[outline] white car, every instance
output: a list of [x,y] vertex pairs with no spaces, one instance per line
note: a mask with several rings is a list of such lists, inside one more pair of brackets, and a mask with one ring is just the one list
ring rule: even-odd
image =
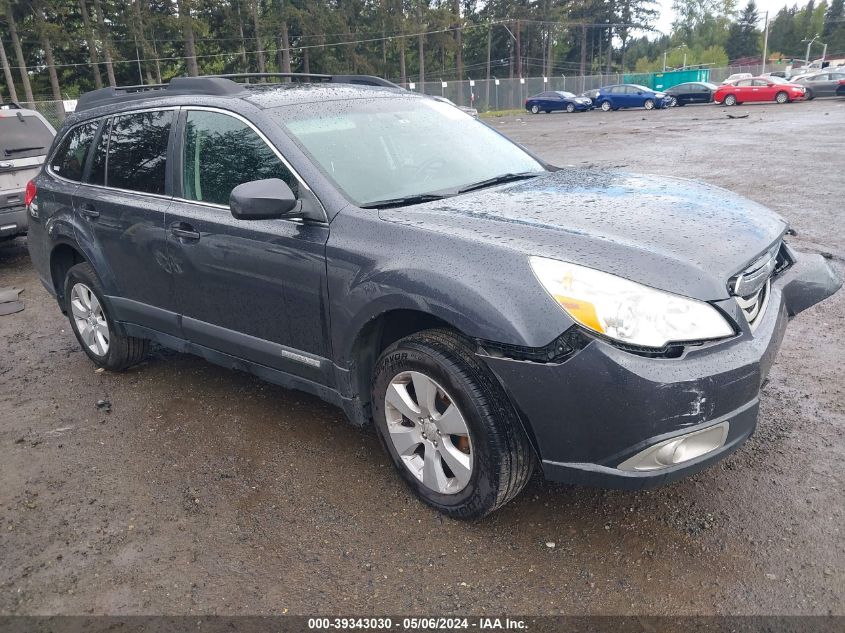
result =
[[21,108],[17,103],[0,103],[0,242],[26,233],[28,229],[27,215],[25,207],[25,194],[27,183],[39,173],[56,133],[51,124],[38,112]]
[[749,79],[754,76],[750,73],[734,73],[722,82],[722,85],[732,84],[738,81],[745,79]]

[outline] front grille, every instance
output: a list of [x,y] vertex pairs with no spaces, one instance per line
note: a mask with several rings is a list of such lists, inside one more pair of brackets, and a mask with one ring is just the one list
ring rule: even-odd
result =
[[750,327],[754,331],[767,306],[770,292],[771,279],[769,277],[766,281],[763,287],[755,293],[745,296],[735,296],[735,299],[740,308],[745,315]]
[[792,264],[783,242],[779,242],[757,259],[747,268],[730,280],[729,287],[733,296],[744,315],[753,332],[765,313],[771,290],[771,279]]

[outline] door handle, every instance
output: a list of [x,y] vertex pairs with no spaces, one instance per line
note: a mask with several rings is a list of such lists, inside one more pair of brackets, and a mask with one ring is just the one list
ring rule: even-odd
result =
[[181,240],[192,242],[199,241],[202,235],[197,231],[190,224],[180,222],[170,225],[170,230],[171,234]]
[[80,209],[80,214],[85,217],[91,220],[97,219],[101,215],[93,206],[89,204],[84,204]]

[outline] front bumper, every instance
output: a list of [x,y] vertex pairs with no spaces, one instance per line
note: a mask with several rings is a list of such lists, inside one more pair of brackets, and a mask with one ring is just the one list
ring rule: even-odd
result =
[[11,237],[27,233],[28,225],[26,207],[12,207],[0,208],[0,238]]
[[[752,334],[731,298],[719,306],[744,325],[742,333],[728,341],[695,347],[689,346],[680,358],[649,358],[631,353],[595,337],[581,349],[563,363],[541,363],[481,355],[506,390],[522,418],[538,452],[546,479],[562,482],[620,488],[641,488],[667,483],[702,469],[737,449],[754,431],[758,413],[760,388],[774,360],[790,317],[832,294],[842,285],[825,261],[817,255],[799,255],[793,265],[773,280],[769,304]],[[698,457],[657,470],[637,471],[622,470],[618,466],[656,444],[725,422],[729,424],[723,445]]]

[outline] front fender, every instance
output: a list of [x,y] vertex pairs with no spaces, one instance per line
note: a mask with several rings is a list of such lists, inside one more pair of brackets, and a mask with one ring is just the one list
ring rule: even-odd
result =
[[348,366],[357,337],[367,323],[380,315],[393,310],[413,310],[434,316],[470,337],[529,347],[544,347],[574,323],[546,293],[534,276],[527,257],[503,246],[429,231],[409,225],[382,220],[368,210],[350,209],[339,214],[333,222],[327,250],[327,262],[333,351],[338,365]]

